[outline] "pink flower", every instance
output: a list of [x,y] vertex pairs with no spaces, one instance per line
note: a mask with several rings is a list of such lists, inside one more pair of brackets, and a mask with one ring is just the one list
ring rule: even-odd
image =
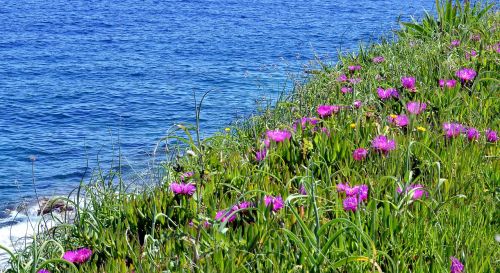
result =
[[183,181],[189,178],[191,178],[194,174],[194,172],[188,172],[181,174],[180,179]]
[[347,197],[343,202],[343,207],[345,211],[351,211],[355,212],[357,210],[358,202],[357,198],[355,197]]
[[260,161],[264,160],[267,154],[267,149],[263,148],[265,149],[260,150],[256,152],[255,157],[256,161]]
[[348,93],[352,93],[353,89],[349,87],[344,86],[344,87],[341,88],[341,92],[344,94]]
[[445,79],[440,79],[439,82],[439,87],[444,88],[442,87],[450,88],[454,88],[456,85],[457,81],[452,79],[447,80]]
[[400,97],[396,89],[394,88],[389,88],[384,90],[384,89],[379,87],[378,89],[377,87],[377,93],[378,97],[382,100],[387,100],[393,97],[396,98]]
[[355,149],[352,156],[353,156],[354,160],[359,161],[364,160],[366,157],[369,151],[363,148],[358,148],[356,149]]
[[359,186],[359,195],[360,201],[366,201],[368,199],[368,195],[369,189],[367,185],[363,184]]
[[272,207],[272,209],[275,213],[284,207],[284,202],[281,197],[281,196],[274,197],[269,195],[264,196],[264,200],[266,207]]
[[337,187],[337,192],[342,193],[340,192],[345,192],[348,187],[349,189],[349,187],[348,183],[339,183],[338,185],[337,183],[336,189]]
[[486,132],[486,138],[488,142],[493,143],[497,142],[499,138],[496,131],[490,130],[492,129],[487,129]]
[[92,251],[90,249],[86,248],[80,248],[80,249],[68,251],[65,252],[62,258],[65,260],[75,264],[81,264],[89,260],[92,255]]
[[447,138],[453,138],[458,136],[463,132],[465,131],[465,127],[462,125],[458,123],[443,123],[443,129],[445,132],[446,139]]
[[337,81],[342,82],[346,82],[348,79],[346,75],[345,74],[341,74],[337,79]]
[[302,129],[305,129],[307,125],[310,125],[314,127],[319,121],[319,119],[312,117],[313,118],[306,117],[302,117],[304,118],[299,119],[294,122],[293,126],[292,126],[295,131],[296,129],[298,124],[300,124]]
[[396,148],[396,144],[394,140],[391,140],[386,137],[387,136],[382,135],[375,137],[372,141],[372,147],[376,150],[385,154],[388,154],[388,152],[393,150]]
[[372,60],[373,63],[378,63],[376,64],[384,62],[384,60],[385,60],[383,56],[376,56],[378,57],[374,57]]
[[404,127],[408,125],[409,124],[409,120],[407,116],[405,115],[396,115],[392,116],[392,115],[388,117],[388,121],[395,125],[399,127]]
[[348,70],[352,72],[361,70],[361,66],[359,65],[352,65],[354,66],[350,66],[349,65]]
[[351,187],[347,186],[345,189],[346,196],[352,197],[350,196],[356,196],[360,193],[359,192],[360,187],[358,186]]
[[455,75],[460,79],[463,81],[470,81],[474,79],[477,74],[475,70],[468,68],[463,68],[459,70],[458,70]]
[[360,78],[351,78],[347,80],[352,84],[357,84],[361,82],[363,80]]
[[215,220],[222,222],[226,222],[227,221],[228,223],[232,222],[237,219],[235,218],[237,217],[236,213],[232,215],[231,214],[235,211],[233,209],[229,210],[221,210],[216,213]]
[[354,101],[353,106],[357,109],[361,108],[362,104],[363,103],[359,100],[355,100],[357,101]]
[[402,77],[401,80],[403,87],[410,90],[411,91],[415,91],[415,87],[416,79],[413,77]]
[[[425,190],[423,185],[417,184],[413,185],[411,185],[406,188],[405,193],[412,192],[412,196],[410,197],[414,200],[417,200],[421,198],[424,194],[427,196],[428,196],[428,194]],[[400,194],[404,191],[399,187],[398,186],[397,191]]]
[[307,195],[307,192],[305,187],[303,184],[300,186],[299,193],[303,195]]
[[193,195],[196,190],[196,186],[194,184],[188,183],[178,183],[174,182],[170,184],[170,190],[176,195],[184,195],[189,196]]
[[467,137],[469,140],[470,141],[478,140],[480,136],[480,135],[479,131],[475,128],[471,127],[467,129],[466,133]]
[[282,142],[291,138],[291,134],[289,131],[283,130],[270,130],[266,132],[267,139],[268,138],[276,142]]
[[469,51],[471,52],[466,52],[465,57],[467,60],[470,60],[471,57],[473,57],[477,56],[477,52],[474,50]]
[[452,256],[451,258],[450,256],[451,264],[450,269],[450,273],[462,273],[464,269],[464,265],[456,258]]
[[46,269],[42,269],[37,272],[38,273],[52,273],[48,270]]
[[318,105],[317,111],[318,115],[322,118],[328,117],[332,115],[332,114],[339,113],[337,112],[341,109],[340,108],[339,106],[331,105],[320,105],[319,107]]
[[425,110],[427,106],[426,103],[422,103],[414,101],[410,101],[412,102],[408,102],[406,106],[407,110],[412,114],[413,114],[417,115],[421,113]]
[[453,40],[451,43],[451,47],[454,48],[452,47],[456,47],[460,45],[460,40]]

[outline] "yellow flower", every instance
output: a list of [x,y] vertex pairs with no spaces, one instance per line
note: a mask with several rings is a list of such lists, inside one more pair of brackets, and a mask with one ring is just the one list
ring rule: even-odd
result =
[[228,127],[226,128],[225,129],[226,132],[230,132],[231,129]]
[[390,114],[390,116],[392,119],[396,119],[397,117],[398,116],[394,114]]
[[421,132],[425,132],[426,130],[426,128],[419,126],[418,125],[417,130]]
[[356,124],[355,123],[351,123],[350,126],[350,128],[354,129],[355,127],[356,129]]

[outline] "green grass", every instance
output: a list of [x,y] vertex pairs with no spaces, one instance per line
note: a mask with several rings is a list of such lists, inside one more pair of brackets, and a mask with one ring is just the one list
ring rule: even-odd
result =
[[[357,54],[343,55],[335,66],[325,66],[306,82],[276,104],[230,130],[202,140],[197,137],[197,126],[179,126],[164,141],[175,140],[184,145],[169,148],[180,155],[174,160],[161,162],[152,177],[155,186],[130,193],[118,171],[97,172],[88,183],[79,188],[78,210],[74,223],[60,225],[38,235],[29,247],[11,255],[9,272],[36,272],[43,267],[53,272],[198,272],[450,272],[450,256],[456,256],[465,266],[465,272],[499,272],[500,248],[494,237],[500,232],[499,196],[500,190],[500,151],[498,143],[487,143],[484,132],[487,128],[500,129],[500,105],[498,91],[499,54],[496,49],[500,40],[499,13],[487,6],[452,5],[451,1],[439,4],[437,19],[429,15],[420,22],[404,23],[396,42],[386,41],[360,49]],[[271,144],[266,158],[260,162],[255,161],[255,152],[263,147],[262,140],[266,130],[285,129],[293,132],[292,125],[297,118],[317,116],[316,107],[323,104],[350,106],[357,99],[364,103],[360,109],[346,108],[330,118],[322,119],[317,126],[327,128],[331,136],[306,128],[297,130],[289,141]],[[343,194],[337,193],[336,185],[347,181],[352,185],[365,184],[369,186],[369,200],[360,204],[356,212],[345,212],[342,206]],[[411,121],[405,130],[387,122],[388,115],[406,113],[405,106],[408,101],[427,102],[427,108],[421,115],[409,115]],[[479,140],[470,142],[464,135],[451,139],[445,138],[441,125],[446,122],[458,122],[478,129],[481,134]],[[193,171],[197,192],[191,197],[174,196],[168,186],[186,171]],[[345,84],[336,80],[340,74],[350,75],[346,66],[360,64],[363,69],[355,75],[363,79],[349,95],[339,91]],[[89,247],[94,253],[88,262],[74,266],[61,259],[64,250]],[[237,211],[235,222],[214,221],[216,211],[229,208],[241,201],[252,201],[256,206]],[[381,133],[396,141],[398,146],[385,157],[371,149],[371,140]],[[429,196],[412,201],[410,194],[398,194],[396,188],[411,184],[423,184]],[[283,196],[285,208],[274,213],[264,205],[263,199],[266,194]],[[473,82],[462,85],[454,73],[462,67],[472,68],[478,73]],[[398,88],[400,99],[381,101],[377,96],[377,87]],[[402,76],[414,76],[417,81],[415,94],[400,87]],[[370,149],[370,155],[362,162],[352,160],[352,152],[359,147]],[[438,86],[438,79],[458,80],[455,88],[443,89]],[[385,62],[376,65],[370,60],[376,56],[384,56]],[[479,55],[466,59],[464,55],[474,49]],[[461,40],[460,47],[450,47],[452,40]],[[305,186],[308,195],[298,194],[301,185]],[[470,38],[477,34],[481,35],[479,41]],[[193,151],[195,156],[186,154],[186,149]]]

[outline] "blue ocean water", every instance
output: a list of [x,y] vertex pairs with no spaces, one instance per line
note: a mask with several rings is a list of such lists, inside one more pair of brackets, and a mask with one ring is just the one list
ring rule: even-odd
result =
[[369,42],[397,27],[397,17],[420,16],[425,8],[432,12],[434,1],[369,0],[307,1],[273,0],[240,1],[228,0],[144,1],[50,0],[3,1],[0,7],[0,193],[0,219],[2,209],[34,196],[33,177],[39,195],[63,194],[78,184],[86,169],[95,167],[98,155],[104,169],[119,145],[125,162],[138,170],[144,167],[155,144],[174,123],[194,121],[193,94],[213,90],[204,103],[201,121],[204,135],[209,135],[254,110],[256,101],[263,97],[275,97],[289,86],[286,81],[290,73],[297,74],[316,56],[333,63],[338,50],[355,49],[360,41]]

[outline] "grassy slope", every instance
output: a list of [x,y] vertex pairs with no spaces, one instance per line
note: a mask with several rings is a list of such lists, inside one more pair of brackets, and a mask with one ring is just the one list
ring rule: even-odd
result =
[[[111,173],[96,175],[91,184],[84,187],[88,203],[82,206],[74,225],[63,225],[39,237],[29,249],[13,255],[11,272],[33,272],[41,266],[55,272],[70,272],[60,259],[63,250],[89,246],[94,252],[91,261],[79,266],[79,272],[189,272],[197,270],[204,272],[449,272],[450,256],[456,256],[465,264],[466,272],[496,272],[500,258],[499,248],[493,237],[499,232],[498,198],[500,176],[499,145],[486,142],[484,131],[488,128],[499,129],[498,65],[499,15],[491,11],[480,16],[478,10],[458,11],[442,5],[438,19],[427,18],[426,22],[408,26],[399,35],[397,43],[386,42],[363,49],[356,55],[344,56],[336,67],[326,67],[273,109],[267,111],[232,130],[198,142],[190,138],[193,130],[179,130],[178,135],[198,155],[180,157],[176,162],[164,163],[159,187],[131,195],[122,190],[119,174]],[[290,141],[272,143],[265,160],[256,163],[255,152],[263,147],[262,140],[265,130],[280,128],[292,131],[293,121],[304,116],[317,116],[316,107],[322,104],[351,106],[354,100],[362,100],[361,109],[345,108],[332,117],[321,120],[317,126],[328,128],[331,136],[307,128],[294,133]],[[369,185],[369,197],[356,212],[345,212],[342,207],[343,194],[337,194],[336,185],[348,181],[352,185],[365,184]],[[369,148],[374,137],[381,134],[396,140],[397,148],[384,157],[371,149],[365,161],[353,161],[351,152],[358,147]],[[443,122],[457,122],[478,128],[481,133],[480,140],[471,142],[464,136],[446,140],[442,127]],[[195,171],[192,180],[199,188],[193,197],[175,197],[168,188],[171,181],[178,181],[182,171]],[[479,73],[473,83],[444,90],[438,87],[438,79],[456,79],[455,72],[462,67],[473,68]],[[255,202],[256,207],[235,212],[236,220],[230,223],[212,220],[218,210],[229,208],[243,200]],[[363,66],[354,76],[362,79],[350,94],[343,94],[339,89],[348,84],[337,81],[339,74],[348,74],[347,65]],[[419,200],[411,200],[411,195],[399,195],[395,189],[410,184],[424,184],[429,195]],[[281,195],[286,202],[285,208],[276,212],[266,208],[262,200],[266,194]],[[399,88],[400,100],[381,101],[377,96],[376,87]],[[405,113],[411,118],[407,130],[388,124],[387,115]],[[407,101],[427,102],[428,108],[420,115],[409,115],[405,107]],[[415,94],[400,87],[402,76],[413,76],[418,80]],[[370,60],[375,56],[384,56],[385,62],[376,65]],[[474,49],[479,55],[467,60],[464,55]],[[461,40],[460,47],[450,48],[451,40]],[[301,185],[305,186],[307,196],[297,194]],[[480,41],[471,40],[472,34],[480,34]],[[207,220],[211,227],[203,225]]]

